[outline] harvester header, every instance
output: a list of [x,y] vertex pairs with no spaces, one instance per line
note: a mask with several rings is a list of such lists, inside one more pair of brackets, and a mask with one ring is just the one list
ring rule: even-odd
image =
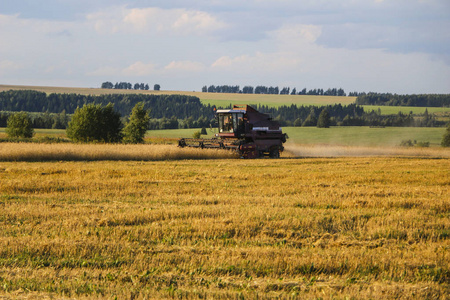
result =
[[221,109],[216,111],[216,115],[218,124],[218,133],[215,134],[215,138],[209,139],[197,139],[183,138],[179,140],[179,147],[216,148],[229,149],[237,151],[243,158],[257,158],[266,156],[274,158],[278,158],[284,149],[283,145],[286,141],[287,135],[283,134],[279,123],[273,120],[269,115],[261,113],[249,105],[234,105],[232,109]]

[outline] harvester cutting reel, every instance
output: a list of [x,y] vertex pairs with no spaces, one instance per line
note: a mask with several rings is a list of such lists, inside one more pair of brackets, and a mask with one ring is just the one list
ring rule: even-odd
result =
[[217,138],[207,139],[181,138],[178,142],[178,146],[182,148],[186,147],[201,148],[201,149],[210,148],[223,149],[236,151],[241,158],[250,158],[248,159],[257,158],[267,157],[274,158],[279,158],[281,153],[285,148],[281,145],[275,145],[271,147],[268,151],[263,151],[259,148],[257,144],[252,142],[247,142],[243,140],[237,140],[232,142],[224,143],[224,141]]
[[230,149],[237,150],[239,146],[239,144],[225,144],[222,140],[217,138],[209,139],[204,139],[186,138],[182,138],[178,140],[178,146],[182,148],[187,147],[202,148],[200,149],[209,148],[226,149]]

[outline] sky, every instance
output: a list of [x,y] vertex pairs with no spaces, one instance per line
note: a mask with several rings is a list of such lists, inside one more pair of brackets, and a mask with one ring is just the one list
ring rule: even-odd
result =
[[427,93],[450,93],[450,0],[169,0],[162,1],[140,0],[0,0],[0,84],[76,87],[100,87],[104,81],[157,84],[161,84],[161,90],[199,91],[206,85],[271,86],[314,89],[342,88],[347,92],[384,92],[404,94]]

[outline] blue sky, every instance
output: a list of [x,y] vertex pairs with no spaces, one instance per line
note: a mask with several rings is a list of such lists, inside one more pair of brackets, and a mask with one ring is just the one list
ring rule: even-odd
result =
[[168,0],[164,1],[76,0],[12,1],[0,0],[0,84],[90,87],[99,87],[103,81],[160,84],[162,89],[196,91],[205,85],[261,85],[309,89],[341,87],[346,91],[367,91],[401,93],[450,93],[450,1],[446,0],[250,0]]

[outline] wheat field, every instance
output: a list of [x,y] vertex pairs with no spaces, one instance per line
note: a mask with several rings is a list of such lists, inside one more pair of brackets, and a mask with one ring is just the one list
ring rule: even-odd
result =
[[136,145],[130,144],[85,144],[63,143],[13,143],[5,142],[0,144],[0,161],[102,161],[106,160],[121,161],[148,161],[171,160],[196,159],[225,159],[238,158],[239,156],[234,152],[218,149],[179,148],[175,145],[150,144],[140,144]]
[[143,161],[130,160],[80,161],[0,161],[0,299],[82,298],[87,299],[160,299],[164,298],[195,299],[279,299],[298,298],[447,299],[450,292],[450,164],[448,158],[386,157],[368,157],[298,158],[248,160],[230,159],[195,159]]

